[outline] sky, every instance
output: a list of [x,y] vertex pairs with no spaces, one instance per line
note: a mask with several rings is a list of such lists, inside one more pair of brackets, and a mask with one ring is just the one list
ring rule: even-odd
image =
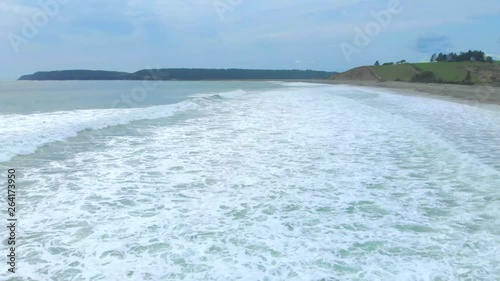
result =
[[277,69],[307,69],[333,71],[344,71],[357,66],[403,60],[414,62],[428,61],[434,52],[456,52],[479,49],[500,61],[500,0],[461,1],[457,0],[234,0],[11,0],[0,0],[0,80],[13,80],[24,74],[40,71],[76,69],[112,70],[132,72],[146,68],[169,68],[173,67]]

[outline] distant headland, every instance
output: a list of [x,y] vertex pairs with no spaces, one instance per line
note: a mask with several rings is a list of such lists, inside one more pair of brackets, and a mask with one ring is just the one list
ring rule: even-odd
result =
[[33,74],[21,76],[18,80],[176,80],[185,81],[208,80],[272,80],[295,79],[307,80],[312,79],[329,79],[337,72],[332,72],[308,70],[269,70],[247,69],[211,69],[189,68],[167,68],[165,69],[145,69],[132,73],[112,71],[92,70],[73,70],[51,71],[37,72]]

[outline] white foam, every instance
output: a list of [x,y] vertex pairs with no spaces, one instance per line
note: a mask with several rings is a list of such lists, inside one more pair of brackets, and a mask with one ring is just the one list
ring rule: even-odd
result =
[[[140,280],[319,280],[324,279],[353,280],[494,280],[499,274],[499,218],[500,174],[481,154],[488,150],[492,160],[496,155],[491,148],[500,133],[493,127],[500,118],[483,111],[459,111],[451,103],[413,98],[405,105],[405,98],[381,94],[374,99],[364,99],[363,93],[354,91],[339,97],[340,87],[279,90],[246,96],[241,99],[225,99],[198,109],[195,114],[176,124],[161,123],[140,128],[141,137],[101,135],[90,139],[85,151],[72,151],[72,146],[88,140],[75,139],[61,143],[59,149],[69,152],[64,160],[40,165],[25,163],[24,178],[30,181],[23,189],[21,220],[28,227],[20,229],[19,237],[24,237],[20,258],[26,266],[18,275],[24,279]],[[452,122],[436,126],[443,118],[437,112],[453,114],[457,120],[475,119],[469,123],[460,121],[464,134],[456,133]],[[460,138],[483,144],[476,148],[460,145]],[[472,134],[472,129],[492,132],[491,136],[480,137]],[[445,139],[445,134],[453,134],[454,140]]]
[[76,136],[80,131],[87,130],[95,130],[113,126],[126,124],[132,121],[147,119],[153,119],[169,117],[178,112],[196,108],[199,106],[191,101],[186,101],[172,105],[155,106],[146,108],[81,110],[44,113],[39,113],[28,115],[0,115],[0,122],[0,162],[4,162],[9,160],[16,155],[24,155],[32,153],[38,148],[49,143],[63,140],[67,138]]
[[327,84],[316,83],[310,82],[271,82],[273,83],[288,87],[301,87],[299,88],[305,87],[309,88],[314,87],[323,87]]
[[212,94],[212,97],[221,98],[235,98],[243,96],[247,94],[247,92],[243,90],[239,89],[238,90],[225,92],[217,93]]

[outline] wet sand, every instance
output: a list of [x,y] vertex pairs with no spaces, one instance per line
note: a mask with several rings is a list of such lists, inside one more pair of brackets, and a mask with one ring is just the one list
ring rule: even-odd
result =
[[376,88],[383,88],[399,94],[416,95],[449,100],[457,102],[473,104],[475,103],[486,104],[495,104],[500,105],[500,87],[493,86],[486,84],[482,85],[480,84],[468,86],[469,85],[464,85],[421,83],[415,83],[388,81],[384,82],[368,81],[340,80],[301,80],[304,82],[346,85]]

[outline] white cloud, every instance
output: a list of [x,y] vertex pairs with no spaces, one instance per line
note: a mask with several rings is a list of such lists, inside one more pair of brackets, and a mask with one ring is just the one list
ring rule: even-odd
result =
[[[72,0],[61,11],[25,50],[23,56],[31,57],[18,67],[31,69],[46,68],[54,63],[49,59],[57,55],[64,58],[66,64],[76,67],[86,67],[85,61],[93,61],[93,68],[98,68],[100,61],[107,70],[111,66],[127,66],[131,69],[142,61],[153,60],[162,60],[178,66],[214,66],[252,67],[259,66],[280,68],[293,67],[300,61],[300,66],[306,66],[313,60],[316,68],[342,70],[356,65],[346,63],[337,45],[344,41],[352,43],[356,27],[362,28],[374,18],[371,13],[386,9],[390,0],[272,0],[258,1],[244,0],[240,2],[233,0],[94,0],[80,1]],[[352,64],[373,63],[374,58],[392,60],[402,57],[415,61],[421,60],[421,55],[414,50],[415,39],[420,35],[435,32],[449,37],[458,48],[466,48],[473,43],[471,47],[494,51],[499,46],[483,35],[490,26],[481,21],[483,16],[499,15],[500,11],[500,2],[496,0],[483,0],[479,3],[451,0],[430,1],[400,0],[404,9],[399,15],[394,15],[390,23],[355,60]],[[23,4],[21,0],[0,0],[0,43],[5,43],[8,32],[20,32],[23,17],[31,18],[38,8],[38,0],[30,0],[30,5]],[[213,2],[238,3],[220,19]],[[461,34],[460,26],[470,26],[477,23],[477,34],[472,42]],[[125,32],[112,32],[121,27]],[[8,61],[1,56],[0,61]]]
[[0,33],[8,33],[13,31],[11,30],[22,22],[22,18],[25,17],[29,18],[37,9],[34,7],[22,5],[13,0],[2,0],[0,3]]

